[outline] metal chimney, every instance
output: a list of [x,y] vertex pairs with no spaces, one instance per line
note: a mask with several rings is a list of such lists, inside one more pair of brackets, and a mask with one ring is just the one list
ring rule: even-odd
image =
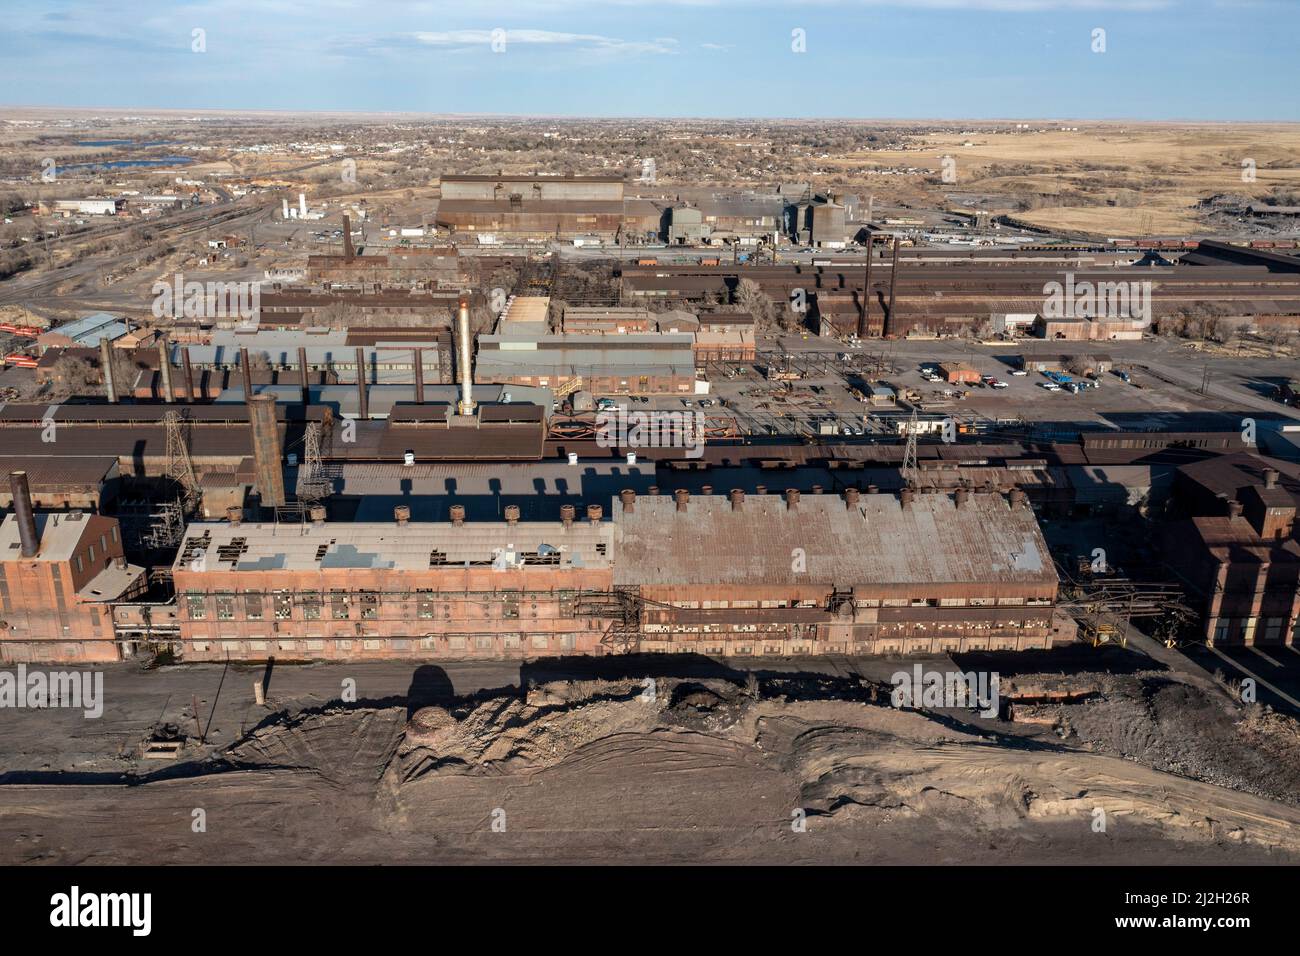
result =
[[105,388],[106,398],[109,403],[116,404],[118,400],[114,378],[112,356],[112,347],[107,337],[100,339],[100,356],[102,376]]
[[174,403],[175,399],[172,378],[172,370],[166,333],[160,333],[158,340],[158,352],[160,361],[161,383],[164,401],[168,403]]
[[519,505],[507,505],[504,509],[504,517],[507,524],[512,526],[519,523],[521,511]]
[[844,495],[846,510],[852,510],[858,507],[859,501],[859,489],[852,487],[845,489]]
[[10,472],[10,486],[15,516],[17,521],[21,545],[21,556],[26,559],[37,556],[39,546],[28,480],[26,471]]
[[398,526],[404,526],[408,524],[410,520],[410,507],[406,505],[397,505],[394,509],[394,518]]
[[914,499],[915,493],[913,489],[909,487],[905,487],[900,490],[899,496],[900,498],[900,504],[903,509],[909,509]]
[[359,418],[363,421],[368,420],[367,368],[364,349],[358,346],[355,350],[355,359],[357,371],[357,378],[359,409]]
[[449,516],[453,526],[461,526],[464,524],[466,511],[464,505],[456,504],[449,507]]
[[586,509],[588,521],[594,526],[599,525],[603,517],[603,507],[598,504],[590,504]]
[[625,489],[620,492],[620,499],[624,513],[633,513],[635,509],[636,493],[633,489]]
[[188,346],[182,348],[181,355],[186,387],[186,395],[187,401],[193,403],[196,399],[194,376]]
[[278,428],[276,398],[272,393],[249,396],[247,400],[256,473],[256,482],[263,506],[270,507],[283,506],[286,502],[283,476],[280,438]]
[[882,334],[886,337],[891,336],[895,333],[896,327],[894,320],[896,290],[899,268],[899,237],[894,236],[893,241],[888,310],[885,317],[885,324]]
[[689,495],[688,491],[681,489],[674,491],[674,497],[676,505],[677,512],[686,512],[688,507]]
[[561,505],[561,520],[565,528],[571,527],[575,519],[576,509],[574,505],[570,504]]
[[1270,467],[1264,469],[1263,474],[1265,488],[1270,489],[1276,488],[1280,475],[1278,470]]
[[729,497],[733,511],[742,511],[744,503],[745,495],[743,489],[730,489]]
[[460,379],[462,394],[458,409],[460,415],[474,415],[475,405],[472,396],[472,380],[471,359],[472,349],[470,340],[469,307],[468,295],[462,294],[459,300],[458,322]]
[[297,351],[300,385],[300,395],[301,401],[304,406],[310,404],[310,398],[309,379],[306,356],[306,351],[305,347],[299,347]]
[[795,489],[787,489],[785,492],[785,498],[788,510],[793,511],[797,510],[800,499],[800,492]]
[[874,237],[869,231],[867,242],[867,253],[865,270],[863,300],[858,329],[858,339],[864,339],[868,336],[871,295],[871,280],[873,241]]

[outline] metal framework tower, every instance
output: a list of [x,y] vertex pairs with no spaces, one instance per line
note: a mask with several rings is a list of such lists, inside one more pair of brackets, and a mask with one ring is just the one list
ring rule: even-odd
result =
[[907,439],[901,473],[905,486],[915,489],[919,487],[919,476],[917,462],[917,440],[918,422],[915,408],[913,408],[909,419]]
[[168,461],[168,475],[181,489],[181,500],[185,513],[190,513],[197,504],[200,492],[198,483],[189,452],[189,417],[176,411],[168,411],[163,418],[166,440],[166,450]]
[[318,503],[332,494],[333,484],[324,468],[322,448],[322,423],[312,422],[306,426],[304,437],[304,457],[302,470],[298,485],[298,497],[301,502],[312,504]]

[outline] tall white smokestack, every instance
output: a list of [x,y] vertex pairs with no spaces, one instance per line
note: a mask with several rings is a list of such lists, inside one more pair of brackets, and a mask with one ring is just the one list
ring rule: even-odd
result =
[[290,217],[289,205],[287,197],[282,197],[282,218],[287,221]]
[[461,415],[472,415],[476,409],[472,396],[471,352],[468,295],[462,294],[459,299],[458,330],[460,342],[459,366],[462,396],[457,409]]
[[307,216],[307,206],[304,193],[299,193],[299,218],[304,220]]

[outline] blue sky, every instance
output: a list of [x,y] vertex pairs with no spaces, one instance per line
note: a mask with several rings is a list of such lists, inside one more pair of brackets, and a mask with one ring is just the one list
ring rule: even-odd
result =
[[[378,111],[603,116],[1300,120],[1300,0],[616,0],[117,0],[4,0],[0,33],[0,98],[6,105]],[[804,30],[807,52],[792,51],[794,30]],[[1105,52],[1093,52],[1096,29],[1105,30]],[[493,31],[504,31],[504,51],[493,52]],[[195,30],[201,30],[206,52],[193,52]]]

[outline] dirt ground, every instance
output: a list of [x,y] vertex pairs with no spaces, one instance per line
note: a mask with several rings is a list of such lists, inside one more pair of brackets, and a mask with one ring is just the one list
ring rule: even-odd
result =
[[108,781],[9,783],[0,787],[0,860],[6,863],[537,862],[560,863],[1291,863],[1300,859],[1300,724],[1289,716],[1234,704],[1226,695],[1161,671],[1122,674],[1016,675],[1004,693],[1033,695],[1064,680],[1089,692],[1069,703],[1023,708],[1033,721],[974,718],[967,710],[917,711],[892,708],[887,685],[862,677],[767,676],[761,679],[562,680],[476,693],[428,706],[282,706],[218,754]]

